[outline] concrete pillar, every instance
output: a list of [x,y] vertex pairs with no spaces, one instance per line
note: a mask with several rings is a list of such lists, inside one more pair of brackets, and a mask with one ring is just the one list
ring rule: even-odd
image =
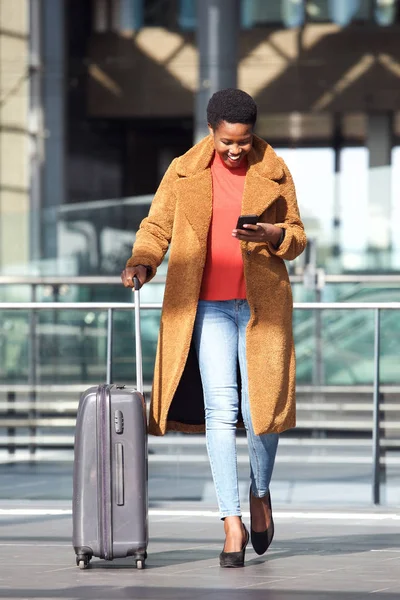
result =
[[392,142],[392,113],[387,113],[368,114],[367,143],[369,154],[369,184],[368,188],[369,200],[367,235],[369,253],[373,262],[370,266],[377,268],[388,268],[391,240],[391,164]]
[[27,157],[29,147],[28,116],[29,95],[28,91],[29,79],[28,57],[29,53],[28,31],[29,23],[29,0],[0,1],[0,267],[3,272],[20,271],[26,265],[29,255],[29,173]]
[[206,108],[211,95],[222,88],[237,87],[238,41],[240,8],[239,7],[239,0],[197,0],[197,42],[199,54],[199,80],[195,106],[195,129],[194,142],[198,141],[208,134],[206,115]]
[[42,257],[46,259],[55,259],[57,255],[57,208],[65,202],[65,156],[66,142],[65,119],[65,9],[64,0],[42,0],[43,56],[43,94],[45,141],[44,147],[45,159],[43,175],[42,226]]
[[29,126],[30,138],[29,161],[30,193],[29,222],[29,259],[37,264],[41,257],[41,213],[42,191],[42,169],[44,156],[43,137],[43,110],[42,87],[42,49],[41,36],[42,26],[41,10],[42,0],[30,0],[29,5],[30,10],[29,21],[30,38],[29,43],[29,66],[30,74],[29,97]]

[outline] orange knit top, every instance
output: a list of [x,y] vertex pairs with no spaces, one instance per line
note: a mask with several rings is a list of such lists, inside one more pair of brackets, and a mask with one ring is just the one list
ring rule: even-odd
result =
[[247,169],[247,159],[243,158],[243,164],[236,168],[228,168],[216,152],[211,164],[213,194],[213,208],[208,240],[207,255],[199,299],[216,301],[221,300],[246,299],[246,291],[244,277],[243,261],[241,252],[240,241],[232,236],[232,230],[236,228],[237,219],[241,212],[242,200]]

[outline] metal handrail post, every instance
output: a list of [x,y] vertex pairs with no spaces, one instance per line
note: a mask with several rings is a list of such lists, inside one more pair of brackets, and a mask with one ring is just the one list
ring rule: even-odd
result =
[[380,504],[380,309],[376,308],[374,312],[375,314],[374,339],[374,370],[373,413],[373,428],[372,435],[373,445],[372,449],[373,453],[373,502],[376,506]]
[[[7,448],[10,455],[15,454],[16,444],[15,446],[16,427],[8,427],[7,430],[8,444]],[[7,393],[7,416],[11,417],[11,418],[15,417],[16,413],[15,407],[16,393],[11,391]]]
[[[37,383],[37,324],[38,314],[36,310],[32,309],[29,314],[29,328],[30,332],[29,339],[29,367],[28,380],[33,389],[29,393],[29,398],[31,407],[28,413],[33,423],[37,415],[36,414],[36,394],[35,387]],[[34,425],[30,427],[31,442],[29,445],[29,453],[31,457],[36,453],[36,437],[37,429]],[[37,298],[37,286],[35,283],[31,283],[31,302],[36,304]]]

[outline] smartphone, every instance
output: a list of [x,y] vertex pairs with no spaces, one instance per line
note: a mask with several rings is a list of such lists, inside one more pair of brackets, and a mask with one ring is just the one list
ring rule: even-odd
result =
[[243,215],[239,216],[236,227],[236,229],[243,229],[243,226],[246,224],[256,225],[259,221],[259,216],[254,214],[250,214],[252,215]]

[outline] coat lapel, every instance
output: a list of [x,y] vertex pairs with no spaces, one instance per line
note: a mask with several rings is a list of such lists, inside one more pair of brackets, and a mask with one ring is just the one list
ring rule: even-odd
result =
[[212,214],[212,182],[210,164],[214,151],[212,136],[208,136],[193,147],[184,155],[179,158],[177,164],[177,173],[180,178],[175,184],[176,188],[177,200],[178,207],[183,211],[188,221],[198,237],[200,244],[206,247],[207,238]]
[[248,156],[248,161],[249,167],[247,172],[242,204],[242,214],[255,214],[260,215],[277,200],[280,194],[280,186],[279,182],[282,178],[284,174],[282,164],[272,148],[265,142],[256,136],[254,136],[253,148]]
[[254,168],[250,166],[246,178],[242,203],[242,214],[256,214],[259,216],[270,206],[277,200],[280,194],[280,185],[275,181],[261,176]]
[[212,213],[212,182],[210,169],[206,169],[195,175],[178,180],[175,184],[177,197],[177,206],[182,209],[188,222],[196,233],[201,245],[206,245],[207,239]]
[[[212,182],[210,164],[214,151],[213,137],[207,136],[177,160],[177,172],[180,179],[175,183],[178,202],[191,226],[196,233],[201,245],[206,242],[212,214]],[[283,166],[272,148],[261,138],[254,136],[253,147],[248,156],[248,170],[246,178],[242,204],[242,214],[255,214],[260,215],[277,200],[280,194],[280,181],[284,175]]]

